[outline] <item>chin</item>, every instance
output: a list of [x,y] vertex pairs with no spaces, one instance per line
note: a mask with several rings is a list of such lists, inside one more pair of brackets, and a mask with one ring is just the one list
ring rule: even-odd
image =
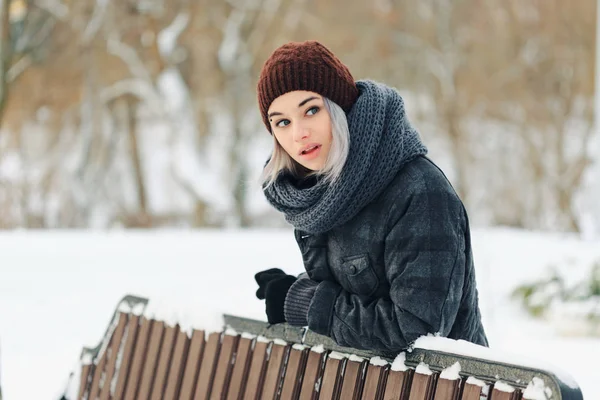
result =
[[312,164],[310,165],[304,165],[304,169],[305,168],[313,172],[314,172],[318,171],[322,169],[324,165],[319,164],[319,165]]
[[297,160],[296,161],[297,165],[306,170],[310,172],[318,171],[320,168],[316,167],[318,166],[318,164],[312,163],[302,163]]

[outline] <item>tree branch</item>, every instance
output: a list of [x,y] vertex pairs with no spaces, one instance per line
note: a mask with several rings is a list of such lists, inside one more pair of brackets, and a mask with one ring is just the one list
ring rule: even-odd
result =
[[82,35],[82,41],[84,45],[89,45],[94,38],[96,36],[102,25],[107,8],[108,5],[111,0],[96,0],[94,10],[90,21],[87,25]]

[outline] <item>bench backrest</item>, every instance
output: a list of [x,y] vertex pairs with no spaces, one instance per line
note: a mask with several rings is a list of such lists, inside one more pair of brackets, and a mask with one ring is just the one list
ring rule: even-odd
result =
[[[375,358],[369,353],[338,347],[326,338],[282,324],[271,327],[261,322],[225,315],[226,328],[223,332],[183,331],[179,325],[168,326],[163,321],[152,319],[130,312],[116,312],[101,344],[94,349],[84,349],[76,399],[232,399],[327,399],[478,400],[482,399],[501,400],[539,399],[539,392],[524,390],[532,379],[539,379],[549,399],[582,399],[579,390],[570,391],[551,373],[472,359],[462,359],[454,355],[416,349],[406,356],[405,362],[398,368],[389,357]],[[457,379],[447,379],[441,369],[461,361],[461,376]]]

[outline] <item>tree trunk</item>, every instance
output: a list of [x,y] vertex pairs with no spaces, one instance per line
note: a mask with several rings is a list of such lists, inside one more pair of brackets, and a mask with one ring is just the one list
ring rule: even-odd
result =
[[460,116],[455,108],[455,102],[451,100],[446,102],[445,109],[443,113],[446,119],[445,124],[447,131],[446,133],[450,141],[455,167],[455,177],[453,185],[459,196],[468,209],[469,195],[468,168],[472,166],[471,157],[469,150],[469,143],[467,143],[460,126]]
[[244,88],[248,86],[245,81],[246,80],[245,71],[236,71],[234,76],[230,78],[231,83],[228,88],[233,120],[233,140],[231,146],[230,157],[232,169],[230,172],[232,176],[234,205],[237,221],[239,227],[248,227],[251,223],[246,211],[246,200],[247,194],[246,183],[247,179],[246,166],[246,157],[244,154],[247,145],[244,133],[243,121],[244,107],[245,106],[243,97],[239,95],[240,87]]
[[4,114],[6,101],[8,94],[7,74],[12,56],[12,50],[11,46],[9,10],[10,0],[1,0],[0,17],[0,127],[2,127],[2,122]]
[[[148,205],[141,150],[137,135],[137,126],[136,109],[138,100],[130,96],[126,96],[116,100],[115,106],[119,115],[120,124],[129,141],[129,149],[133,170],[137,199],[137,204],[138,208],[131,223],[138,227],[148,227],[152,225],[151,219],[148,210]],[[131,220],[131,218],[126,219]]]
[[130,146],[131,156],[134,168],[135,180],[138,198],[138,203],[142,214],[146,215],[148,214],[147,203],[147,199],[145,191],[144,174],[143,174],[141,158],[141,151],[137,136],[137,121],[135,115],[135,105],[132,99],[127,102],[127,124],[126,126],[128,135],[130,142]]

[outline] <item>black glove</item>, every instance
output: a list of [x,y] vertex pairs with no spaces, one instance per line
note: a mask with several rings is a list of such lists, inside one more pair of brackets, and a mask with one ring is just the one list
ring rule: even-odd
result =
[[257,298],[266,300],[266,312],[269,324],[273,324],[285,322],[284,309],[285,298],[289,289],[297,279],[295,276],[285,274],[282,270],[275,268],[259,272],[254,276],[259,286],[259,288],[256,293]]

